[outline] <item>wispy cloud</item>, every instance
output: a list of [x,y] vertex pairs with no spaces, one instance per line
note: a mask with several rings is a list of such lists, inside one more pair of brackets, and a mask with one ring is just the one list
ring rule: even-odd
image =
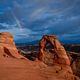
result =
[[10,28],[11,26],[11,28],[16,26],[16,24],[10,24],[4,23],[0,23],[0,25],[6,28]]
[[38,8],[34,10],[30,16],[30,20],[32,20],[30,21],[40,19],[42,16],[42,14],[43,16],[46,11],[44,7],[42,8]]

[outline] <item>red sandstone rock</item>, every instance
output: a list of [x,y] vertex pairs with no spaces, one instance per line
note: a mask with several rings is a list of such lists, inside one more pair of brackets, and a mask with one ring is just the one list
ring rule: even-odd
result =
[[[40,47],[39,50],[38,59],[43,62],[46,63],[45,59],[46,61],[46,59],[45,58],[47,54],[48,56],[47,55],[48,60],[47,61],[49,62],[48,65],[49,65],[50,62],[51,61],[54,63],[52,67],[51,65],[52,69],[50,70],[49,67],[50,66],[46,67],[49,68],[46,70],[52,71],[53,71],[53,74],[58,76],[56,78],[55,75],[52,79],[56,80],[60,80],[61,76],[62,77],[64,78],[62,79],[61,80],[79,80],[79,78],[74,75],[73,76],[73,72],[70,66],[70,62],[69,57],[68,57],[66,52],[63,46],[61,45],[56,36],[50,35],[47,35],[43,36],[40,42],[39,47]],[[48,50],[47,51],[46,46],[49,42],[52,46],[52,49]],[[52,58],[52,60],[50,60],[49,61],[49,57],[50,55],[51,57],[50,58]],[[43,70],[44,74],[46,73],[47,74],[45,71],[45,70]],[[47,76],[49,76],[48,74]]]
[[25,58],[23,56],[19,54],[14,42],[13,37],[11,34],[12,33],[7,32],[3,32],[1,33],[0,34],[0,57],[10,57],[21,58]]
[[[54,59],[55,60],[55,63],[58,63],[58,64],[66,64],[66,65],[70,65],[70,61],[68,57],[66,52],[63,46],[60,44],[60,42],[57,40],[57,37],[52,35],[45,35],[42,38],[40,42],[40,45],[39,46],[40,46],[40,51],[39,52],[38,58],[39,60],[44,61],[44,57],[46,53],[46,48],[45,47],[46,47],[46,45],[48,42],[52,44],[53,47],[53,52],[55,52],[56,56]],[[53,54],[54,54],[54,53]]]
[[[24,57],[20,55],[17,50],[15,44],[13,40],[13,36],[12,38],[10,33],[1,33],[0,35],[0,80],[80,80],[79,78],[73,75],[71,68],[69,65],[62,65],[65,63],[56,64],[53,66],[48,66],[42,62],[41,61],[37,61],[33,62],[28,60],[16,59],[12,58],[1,58],[1,57],[5,56],[6,57],[6,56],[11,57],[21,58]],[[45,51],[46,53],[44,42],[46,45],[47,41],[48,40],[50,41],[48,42],[53,41],[57,38],[48,38],[47,40],[46,36],[44,40],[44,36],[43,39],[41,41],[40,47],[40,51],[42,51],[39,57],[40,60],[43,60],[44,59]],[[66,61],[64,56],[61,56],[65,53],[60,53],[61,51],[61,49],[58,55],[58,50],[59,48],[63,49],[61,48],[65,49],[62,47],[58,47],[58,46],[54,44],[55,46],[55,48],[51,50],[53,51],[51,52],[55,52],[58,57],[59,55],[59,59],[63,60],[62,59],[62,58]],[[61,46],[60,44],[57,45]],[[64,52],[66,51],[64,50],[63,50]],[[57,50],[56,52],[54,51]],[[58,59],[57,57],[56,60]],[[57,63],[59,62],[58,60]],[[57,41],[56,42],[57,44]],[[65,54],[66,56],[66,53]]]

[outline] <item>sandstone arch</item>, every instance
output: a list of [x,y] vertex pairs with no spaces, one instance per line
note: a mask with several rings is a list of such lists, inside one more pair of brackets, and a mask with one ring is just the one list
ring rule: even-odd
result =
[[53,50],[53,54],[55,51],[56,57],[54,59],[56,63],[61,64],[63,64],[70,65],[70,61],[64,48],[60,43],[57,38],[56,36],[52,35],[44,35],[40,41],[39,47],[39,51],[38,58],[40,61],[44,61],[44,57],[46,50],[46,45],[49,41],[51,43],[53,47],[52,52]]

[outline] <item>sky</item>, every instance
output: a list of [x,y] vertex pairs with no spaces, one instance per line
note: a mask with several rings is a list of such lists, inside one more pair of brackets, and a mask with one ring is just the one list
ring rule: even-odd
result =
[[60,41],[62,41],[64,43],[80,43],[80,0],[0,0],[0,32],[11,32],[13,34],[15,42],[17,43],[22,42],[20,43],[27,42],[28,42],[40,40],[43,35],[50,34],[58,36]]

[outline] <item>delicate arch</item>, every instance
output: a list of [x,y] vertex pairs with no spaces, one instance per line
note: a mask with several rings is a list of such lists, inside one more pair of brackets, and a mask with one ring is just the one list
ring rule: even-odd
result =
[[57,37],[52,35],[44,35],[40,41],[39,47],[39,51],[38,58],[41,62],[42,61],[44,60],[45,51],[46,45],[49,41],[54,47],[54,50],[57,56],[57,59],[55,59],[56,63],[65,64],[70,65],[70,61],[64,48],[57,39]]

